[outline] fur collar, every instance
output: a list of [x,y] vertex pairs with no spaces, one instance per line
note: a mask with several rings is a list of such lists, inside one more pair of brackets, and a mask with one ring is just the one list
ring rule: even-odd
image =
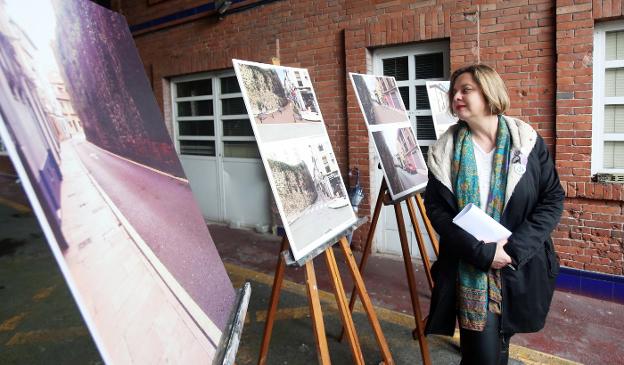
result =
[[[536,144],[537,138],[537,133],[529,124],[518,119],[506,116],[503,116],[510,132],[512,143],[511,156],[519,156],[519,162],[515,163],[524,166],[517,168],[511,164],[508,173],[505,201],[506,204],[525,171],[528,156]],[[448,129],[429,150],[428,157],[428,167],[432,174],[445,186],[452,192],[453,190],[451,180],[451,167],[454,144],[454,136],[459,127],[456,123]]]

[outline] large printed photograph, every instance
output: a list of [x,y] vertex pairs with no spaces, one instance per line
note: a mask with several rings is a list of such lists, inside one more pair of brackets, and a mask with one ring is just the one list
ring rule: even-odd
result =
[[349,73],[368,131],[372,136],[373,143],[377,151],[388,187],[392,198],[396,200],[424,188],[428,180],[428,170],[397,86],[396,81],[393,77]]
[[414,190],[419,190],[425,187],[428,179],[427,175],[428,171],[421,151],[416,141],[411,127],[393,127],[382,130],[372,132],[374,143],[378,151],[391,193],[394,199],[403,192]]
[[426,81],[426,87],[435,130],[436,138],[439,138],[447,129],[458,121],[458,118],[452,115],[450,109],[448,95],[450,85],[450,81]]
[[299,256],[310,251],[316,247],[315,242],[319,234],[333,231],[335,223],[350,222],[353,213],[347,193],[341,178],[339,169],[329,141],[324,135],[314,137],[290,140],[283,142],[273,142],[265,145],[265,154],[276,190],[277,201],[286,218],[286,228],[291,238],[291,247]]
[[259,124],[296,123],[317,122],[321,121],[320,111],[312,90],[312,85],[307,70],[281,67],[264,67],[259,65],[241,64],[239,70],[241,77],[246,88],[250,108],[249,109],[253,115],[255,122]]
[[356,217],[350,204],[344,184],[324,123],[308,71],[304,69],[270,65],[246,61],[232,60],[235,69],[261,155],[294,258],[298,260],[336,236],[356,222]]
[[36,11],[26,2],[18,0],[0,0],[0,132],[51,247],[104,361],[108,363],[209,363],[214,359],[235,305],[236,295],[195,201],[155,100],[124,18],[89,1],[69,0],[38,1]]
[[316,135],[326,133],[321,113],[308,71],[303,69],[270,65],[252,62],[234,60],[234,65],[250,118],[255,127],[256,139],[265,142]]
[[361,108],[369,125],[376,125],[409,121],[402,98],[394,78],[369,75],[356,74],[350,73],[353,85],[356,91]]

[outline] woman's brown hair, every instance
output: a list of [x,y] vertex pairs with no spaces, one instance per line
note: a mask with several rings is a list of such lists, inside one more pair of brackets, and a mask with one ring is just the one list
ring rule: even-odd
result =
[[[456,80],[460,75],[467,72],[471,74],[476,82],[479,86],[489,106],[491,113],[495,115],[503,114],[510,108],[510,99],[504,82],[501,77],[494,69],[487,65],[483,64],[473,64],[455,70],[451,76],[450,81],[450,85],[448,95],[449,101],[449,105],[452,105],[454,94],[454,88]],[[451,107],[451,114],[455,114]]]

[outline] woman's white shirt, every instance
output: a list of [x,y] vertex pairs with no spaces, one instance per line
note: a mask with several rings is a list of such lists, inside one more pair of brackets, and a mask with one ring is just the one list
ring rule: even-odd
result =
[[480,204],[480,208],[485,211],[487,206],[488,195],[489,196],[493,157],[495,148],[494,148],[489,152],[485,152],[473,138],[474,152],[479,180]]

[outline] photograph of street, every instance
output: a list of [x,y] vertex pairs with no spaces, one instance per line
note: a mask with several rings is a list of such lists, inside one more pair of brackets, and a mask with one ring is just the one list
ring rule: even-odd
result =
[[366,122],[370,125],[393,123],[409,121],[399,90],[393,77],[380,76],[349,73],[359,103],[365,117]]
[[155,100],[124,17],[88,1],[49,0],[37,2],[37,12],[20,0],[0,0],[0,132],[45,232],[49,243],[101,355],[106,363],[209,363],[214,358],[235,303],[235,292],[194,198]]
[[374,143],[381,160],[381,164],[393,199],[397,199],[410,193],[421,189],[425,187],[428,179],[428,171],[421,151],[418,145],[413,131],[410,126],[405,127],[397,126],[389,126],[382,130],[372,132]]
[[429,101],[436,135],[438,139],[449,127],[457,122],[458,118],[452,115],[450,111],[448,95],[449,87],[449,81],[426,81],[426,87]]
[[322,118],[307,69],[301,69],[234,60],[234,65],[236,70],[247,107],[257,125],[292,123],[322,122]]
[[329,139],[323,135],[264,144],[264,149],[269,169],[269,177],[295,259],[298,259],[316,248],[327,240],[351,225],[356,221]]

